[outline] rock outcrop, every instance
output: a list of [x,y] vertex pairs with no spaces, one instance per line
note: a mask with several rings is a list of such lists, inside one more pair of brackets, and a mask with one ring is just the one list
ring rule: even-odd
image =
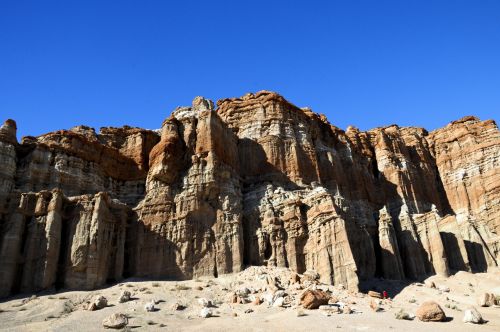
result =
[[263,92],[217,101],[217,109],[211,101],[197,96],[190,107],[177,108],[158,131],[127,127],[94,129],[82,126],[17,141],[15,121],[7,119],[0,132],[0,296],[57,287],[91,289],[128,276],[183,279],[236,272],[249,265],[264,265],[288,267],[297,272],[316,271],[321,281],[357,290],[362,281],[375,277],[390,279],[421,279],[434,274],[447,275],[459,270],[484,271],[500,263],[500,133],[494,121],[467,117],[429,133],[423,128],[390,126],[363,132],[353,127],[344,131],[330,124],[324,116],[294,106],[276,93]]

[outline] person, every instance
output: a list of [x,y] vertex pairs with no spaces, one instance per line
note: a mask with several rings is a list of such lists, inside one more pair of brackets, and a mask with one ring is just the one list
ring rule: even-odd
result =
[[384,290],[383,293],[383,299],[388,299],[388,295],[387,291]]

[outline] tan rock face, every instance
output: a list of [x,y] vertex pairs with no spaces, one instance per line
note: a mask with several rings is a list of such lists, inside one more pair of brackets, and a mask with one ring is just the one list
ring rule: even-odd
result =
[[376,277],[391,279],[421,279],[434,274],[446,275],[457,270],[484,271],[500,262],[500,133],[494,122],[468,117],[430,133],[420,128],[391,126],[362,132],[351,126],[345,132],[331,125],[324,116],[296,107],[274,92],[263,92],[218,101],[216,110],[212,101],[197,96],[190,107],[177,108],[158,131],[127,127],[94,129],[82,126],[17,141],[15,121],[7,120],[0,131],[0,296],[58,286],[89,289],[129,276],[157,277],[182,279],[235,272],[250,264],[288,267],[297,272],[316,271],[321,281],[357,289],[361,281]]
[[136,207],[137,219],[131,226],[135,233],[130,251],[131,266],[130,273],[134,275],[151,276],[169,276],[182,279],[203,275],[213,275],[240,271],[242,267],[243,243],[241,190],[238,173],[239,164],[236,137],[215,112],[207,109],[186,108],[175,111],[171,118],[164,122],[160,144],[154,147],[150,155],[150,168],[147,180],[147,192],[143,201]]
[[[124,204],[111,200],[106,193],[65,198],[61,191],[55,190],[51,192],[44,191],[39,193],[14,194],[9,197],[10,202],[6,209],[2,211],[3,220],[2,224],[3,236],[0,257],[3,267],[0,271],[0,294],[4,296],[12,292],[26,292],[48,288],[53,286],[83,289],[93,289],[109,280],[119,279],[123,276],[125,230],[130,208]],[[21,260],[23,264],[19,266]]]
[[450,238],[455,237],[460,246],[462,240],[469,257],[463,262],[474,271],[484,271],[487,267],[499,263],[500,239],[500,172],[499,167],[500,151],[500,133],[494,120],[482,121],[474,117],[465,117],[431,133],[429,140],[432,144],[436,159],[436,163],[451,210],[455,216],[455,226],[448,233]]

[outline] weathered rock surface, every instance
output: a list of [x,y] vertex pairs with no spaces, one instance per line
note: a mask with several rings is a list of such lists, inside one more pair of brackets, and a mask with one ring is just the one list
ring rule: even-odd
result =
[[102,324],[104,328],[119,329],[121,329],[125,327],[128,323],[128,319],[126,315],[120,313],[116,313],[111,315],[103,320]]
[[422,321],[427,322],[438,322],[446,320],[446,316],[440,305],[433,301],[428,301],[423,303],[422,303],[416,312],[416,316]]
[[124,303],[130,301],[131,297],[131,293],[130,292],[125,290],[124,292],[123,290],[119,297],[118,302],[120,303]]
[[494,294],[490,293],[482,293],[478,298],[478,305],[481,307],[489,307],[495,305],[495,301],[496,297]]
[[478,324],[482,324],[485,322],[484,321],[481,315],[477,309],[473,307],[467,308],[464,312],[463,322],[467,323]]
[[320,306],[328,304],[330,297],[326,292],[318,290],[306,290],[305,292],[301,294],[300,299],[300,304],[306,309],[318,309]]
[[458,270],[483,271],[499,264],[500,256],[500,133],[494,121],[465,117],[431,133],[421,128],[390,126],[362,132],[351,126],[345,131],[331,125],[324,116],[296,107],[275,93],[263,91],[238,98],[217,101],[217,110],[211,101],[197,96],[190,107],[177,108],[158,131],[127,127],[94,129],[82,126],[17,141],[15,121],[6,120],[0,131],[0,296],[55,287],[92,289],[128,276],[186,279],[241,271],[245,265],[266,265],[290,268],[301,274],[309,270],[317,271],[321,282],[342,285],[355,290],[363,280],[378,277],[389,279],[423,279],[434,274],[447,275]]

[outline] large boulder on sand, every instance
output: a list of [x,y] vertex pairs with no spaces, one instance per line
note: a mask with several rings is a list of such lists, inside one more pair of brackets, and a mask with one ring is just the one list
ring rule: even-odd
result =
[[422,303],[420,307],[418,308],[416,312],[416,316],[422,321],[426,322],[433,321],[433,322],[444,321],[446,318],[446,316],[439,304],[433,301],[428,301],[423,303]]
[[328,304],[330,298],[329,294],[323,291],[319,290],[305,290],[300,297],[300,304],[306,309],[315,309],[319,308],[319,306]]

